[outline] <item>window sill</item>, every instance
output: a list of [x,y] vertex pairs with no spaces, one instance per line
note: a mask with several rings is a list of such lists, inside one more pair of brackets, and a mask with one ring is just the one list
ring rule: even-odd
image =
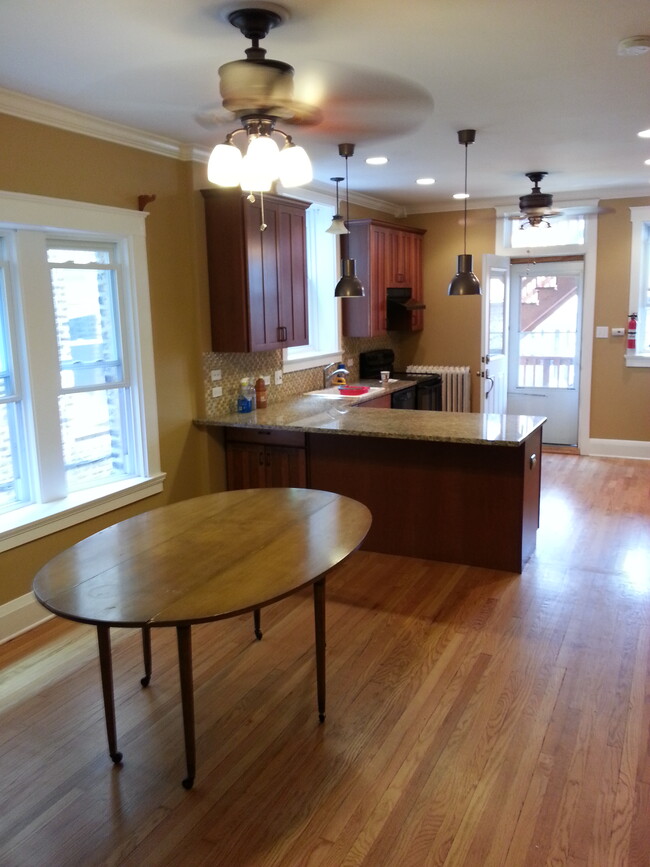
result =
[[635,354],[626,354],[625,359],[625,363],[626,367],[650,367],[650,353],[637,353]]
[[316,353],[306,356],[289,359],[283,358],[283,372],[292,372],[320,367],[323,367],[328,364],[335,362],[340,362],[342,359],[342,350],[336,352]]
[[0,552],[16,547],[106,513],[163,491],[164,473],[151,477],[141,477],[103,486],[101,495],[97,496],[97,489],[78,492],[64,499],[52,503],[31,505],[10,511],[0,516]]

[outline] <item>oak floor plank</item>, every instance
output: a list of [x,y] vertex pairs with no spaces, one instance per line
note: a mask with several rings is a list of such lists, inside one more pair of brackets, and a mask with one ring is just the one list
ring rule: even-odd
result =
[[227,867],[405,867],[535,867],[553,864],[588,867],[650,867],[650,463],[545,453],[538,546],[521,575],[358,551],[327,581],[328,706],[324,726],[316,718],[311,594],[297,594],[262,612],[263,641],[254,640],[250,615],[193,629],[198,773],[191,793],[179,786],[184,769],[175,635],[171,629],[153,632],[153,682],[143,690],[140,638],[133,630],[113,631],[118,739],[125,765],[115,768],[107,755],[94,628],[54,619],[0,647],[0,864],[4,867],[67,867],[71,865],[223,865]]

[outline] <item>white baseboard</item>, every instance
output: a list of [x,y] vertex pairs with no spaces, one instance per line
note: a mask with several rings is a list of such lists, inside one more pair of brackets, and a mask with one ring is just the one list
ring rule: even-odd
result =
[[39,604],[31,592],[0,606],[0,644],[12,639],[54,616]]
[[642,440],[625,440],[593,439],[588,440],[587,452],[581,449],[582,453],[592,456],[625,458],[629,458],[645,460],[650,460],[650,441]]

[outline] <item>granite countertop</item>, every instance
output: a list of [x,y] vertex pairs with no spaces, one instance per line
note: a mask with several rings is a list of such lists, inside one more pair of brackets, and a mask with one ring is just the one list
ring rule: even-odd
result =
[[303,432],[461,443],[518,446],[545,422],[545,417],[531,416],[386,409],[361,406],[365,402],[405,388],[414,383],[404,380],[393,380],[386,387],[361,396],[342,399],[333,399],[315,395],[298,395],[270,405],[264,409],[242,414],[238,413],[196,420],[196,425],[256,429],[272,429]]

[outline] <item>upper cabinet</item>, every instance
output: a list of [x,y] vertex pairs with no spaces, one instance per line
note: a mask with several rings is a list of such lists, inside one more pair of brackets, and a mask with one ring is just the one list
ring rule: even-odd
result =
[[[409,228],[374,220],[352,220],[347,224],[350,231],[348,238],[350,258],[355,259],[357,275],[365,287],[365,296],[361,298],[347,298],[342,301],[343,335],[351,337],[367,337],[385,334],[388,330],[417,331],[423,328],[423,309],[412,309],[414,304],[421,304],[423,295],[422,274],[422,240],[425,230]],[[412,290],[401,294],[409,297],[410,304],[406,306],[394,303],[387,304],[388,289]]]
[[255,202],[251,204],[241,190],[202,189],[205,207],[213,350],[227,352],[251,352],[303,345],[308,342],[307,285],[305,215],[309,203],[291,199],[257,194]]

